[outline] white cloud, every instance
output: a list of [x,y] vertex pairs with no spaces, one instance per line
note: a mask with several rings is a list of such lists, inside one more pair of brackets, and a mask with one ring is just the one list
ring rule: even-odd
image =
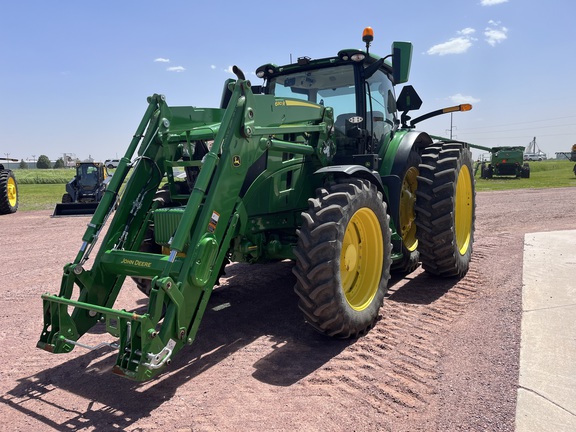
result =
[[463,95],[459,93],[456,94],[449,97],[450,101],[455,104],[462,104],[466,103],[471,104],[479,102],[481,100],[468,95]]
[[169,59],[163,58],[157,58],[153,61],[156,62],[169,63],[170,61]]
[[185,68],[181,66],[173,66],[175,67],[170,67],[166,69],[167,71],[172,72],[181,72],[185,71]]
[[484,6],[491,6],[508,2],[508,0],[481,0],[481,5]]
[[459,33],[458,34],[466,36],[470,35],[474,33],[475,33],[475,29],[469,27],[457,32]]
[[439,55],[441,56],[449,54],[461,54],[467,51],[477,39],[472,36],[476,30],[470,27],[457,31],[458,36],[450,39],[446,42],[432,46],[426,53],[430,55]]
[[492,27],[487,27],[484,32],[485,39],[488,44],[492,46],[502,42],[507,39],[507,34],[508,30],[506,27],[498,25],[501,23],[490,20],[488,25]]
[[213,71],[214,69],[215,71],[216,67],[215,65],[211,65],[210,67]]
[[224,71],[231,74],[234,74],[233,70],[233,66],[232,65],[228,66],[225,70],[224,68]]
[[466,36],[460,36],[462,37],[453,38],[446,42],[432,46],[427,52],[427,54],[432,55],[439,55],[441,56],[449,54],[461,54],[466,52],[472,45],[472,39]]
[[[476,30],[470,27],[457,31],[457,37],[452,38],[447,41],[433,46],[425,52],[429,55],[437,55],[462,54],[467,52],[468,50],[478,39],[474,37]],[[493,20],[490,20],[484,32],[485,41],[492,46],[493,46],[507,39],[508,28],[500,25],[500,23]]]

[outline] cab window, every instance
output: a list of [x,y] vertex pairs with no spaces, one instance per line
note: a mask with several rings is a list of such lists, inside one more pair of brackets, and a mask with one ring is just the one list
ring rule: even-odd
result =
[[339,115],[342,118],[356,115],[356,103],[354,83],[354,69],[352,65],[326,68],[279,76],[272,79],[269,85],[269,92],[277,97],[288,97],[304,100],[333,108],[335,121],[338,122]]

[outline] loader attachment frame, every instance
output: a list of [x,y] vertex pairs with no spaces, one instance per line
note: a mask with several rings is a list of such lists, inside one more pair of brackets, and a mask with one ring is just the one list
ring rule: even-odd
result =
[[[290,111],[272,95],[253,96],[248,80],[240,79],[228,84],[232,93],[226,109],[198,109],[191,107],[168,107],[163,96],[156,94],[148,98],[149,105],[135,134],[85,232],[82,244],[73,262],[65,266],[59,295],[43,294],[44,325],[37,347],[53,353],[69,353],[76,345],[88,347],[77,341],[97,323],[104,323],[108,333],[119,340],[111,346],[119,348],[113,372],[138,381],[150,379],[160,372],[183,346],[193,342],[213,288],[240,226],[248,224],[242,196],[256,178],[255,167],[262,169],[262,157],[274,150],[303,156],[316,153],[315,143],[327,141],[333,122],[331,109],[315,104],[307,104],[305,116],[299,102],[297,124],[283,125]],[[113,308],[126,276],[136,276],[152,279],[147,311],[141,314]],[[157,254],[139,250],[148,229],[154,223],[159,237],[166,233],[166,253]],[[188,195],[180,193],[174,187],[174,168],[193,168],[199,171]],[[169,179],[171,196],[182,205],[172,208],[161,208],[155,196],[165,175]],[[210,150],[199,160],[190,157],[198,140],[214,140]],[[91,267],[87,269],[86,264],[108,220],[113,215]],[[308,141],[300,143],[286,142],[274,137],[281,137],[288,133],[306,135]],[[256,254],[257,245],[247,246],[236,240],[234,247],[249,254]],[[268,254],[292,254],[292,247],[279,247]],[[286,222],[276,218],[278,225]],[[125,181],[121,199],[119,195]]]

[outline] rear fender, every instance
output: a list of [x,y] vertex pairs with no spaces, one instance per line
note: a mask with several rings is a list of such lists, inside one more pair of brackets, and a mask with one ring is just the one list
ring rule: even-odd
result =
[[382,159],[382,163],[379,171],[381,176],[392,175],[403,173],[411,150],[414,149],[420,154],[424,148],[433,143],[432,139],[427,133],[415,131],[398,131],[386,149],[384,155],[379,155]]
[[395,227],[399,227],[400,196],[403,177],[407,168],[410,152],[413,150],[420,154],[425,147],[432,144],[433,140],[427,133],[414,131],[410,131],[405,133],[397,133],[386,151],[380,172],[383,184],[385,187],[389,203],[389,210],[392,221]]

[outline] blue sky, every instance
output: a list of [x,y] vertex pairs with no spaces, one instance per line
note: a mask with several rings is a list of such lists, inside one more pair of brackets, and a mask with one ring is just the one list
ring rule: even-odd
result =
[[[60,1],[3,1],[0,31],[0,89],[4,100],[0,107],[0,156],[27,160],[45,153],[53,160],[65,153],[102,160],[123,155],[146,107],[146,97],[154,93],[165,94],[169,105],[218,106],[224,81],[232,76],[230,69],[235,63],[257,85],[254,69],[265,63],[285,64],[301,55],[315,58],[333,56],[342,48],[362,48],[362,28],[372,26],[375,36],[371,51],[386,56],[394,40],[410,41],[415,44],[410,81],[425,102],[417,115],[457,103],[472,102],[473,111],[452,115],[454,137],[488,147],[504,145],[528,145],[534,136],[539,147],[552,158],[555,152],[568,151],[576,141],[576,92],[575,77],[576,4],[571,0],[455,0],[351,1],[281,2],[227,1],[197,2],[180,0]],[[450,135],[450,114],[418,124],[418,128],[437,135]]]

